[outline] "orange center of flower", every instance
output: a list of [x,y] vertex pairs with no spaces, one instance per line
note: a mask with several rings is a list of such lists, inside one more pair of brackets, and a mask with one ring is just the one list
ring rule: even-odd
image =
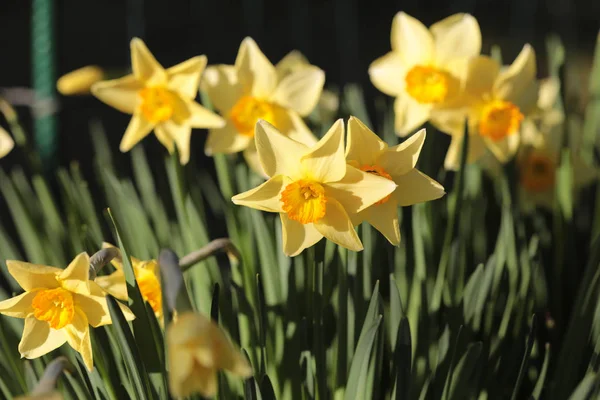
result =
[[[364,165],[360,167],[360,170],[365,172],[379,176],[390,180],[393,180],[391,176],[381,167],[377,165]],[[390,198],[391,194],[387,195],[387,196],[380,200],[373,204],[376,204],[374,205],[382,204],[386,203]]]
[[517,132],[524,117],[517,106],[510,102],[499,100],[492,100],[484,105],[481,111],[479,125],[479,131],[480,135],[487,137],[495,141],[499,141],[508,136]]
[[42,289],[36,294],[32,301],[32,305],[34,317],[39,320],[48,322],[51,328],[56,329],[60,329],[71,323],[74,315],[75,309],[73,297],[71,292],[62,288],[56,288],[54,289]]
[[141,99],[141,111],[144,116],[149,122],[156,123],[167,121],[173,116],[176,100],[176,96],[173,92],[163,87],[157,86],[155,87],[147,87],[140,90],[139,95]]
[[257,120],[262,119],[272,124],[275,124],[275,107],[272,103],[250,96],[245,96],[240,98],[230,111],[230,117],[239,133],[250,137],[254,137],[254,131]]
[[327,200],[325,195],[325,191],[322,185],[313,181],[301,179],[287,185],[285,189],[282,191],[280,199],[283,204],[283,209],[287,214],[290,219],[297,221],[303,224],[314,223],[321,219],[326,214],[326,206]]
[[417,102],[427,104],[433,103],[434,104],[441,103],[447,98],[453,78],[446,72],[434,67],[417,65],[410,69],[405,78],[406,90]]
[[136,268],[136,279],[141,293],[144,300],[148,302],[152,308],[154,312],[158,314],[162,313],[162,296],[160,283],[155,273],[148,269],[144,268]]
[[548,156],[541,154],[530,153],[520,164],[520,180],[521,184],[527,191],[537,193],[546,191],[554,186],[555,182],[555,176],[556,166],[553,160]]

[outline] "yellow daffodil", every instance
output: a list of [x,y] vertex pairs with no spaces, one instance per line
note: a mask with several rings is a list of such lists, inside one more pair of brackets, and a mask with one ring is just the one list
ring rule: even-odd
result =
[[468,117],[469,125],[469,143],[467,162],[472,163],[481,158],[489,150],[503,164],[515,155],[519,145],[521,125],[525,117],[535,112],[539,86],[536,80],[536,67],[535,52],[531,46],[525,45],[515,61],[503,70],[498,62],[487,56],[480,56],[469,62],[463,99],[464,107],[440,109],[436,111],[433,120],[437,125],[446,127],[442,129],[453,137],[445,161],[445,167],[450,170],[458,169],[464,133],[464,120]]
[[416,169],[415,166],[425,139],[425,129],[421,130],[399,145],[390,147],[358,119],[351,117],[348,123],[348,141],[346,151],[346,158],[349,164],[365,172],[392,180],[398,185],[394,192],[352,217],[355,224],[366,221],[374,227],[386,237],[391,244],[398,245],[400,241],[400,235],[398,215],[398,206],[406,206],[439,198],[445,194],[443,187],[438,183]]
[[[143,261],[134,257],[130,257],[137,283],[143,299],[149,303],[159,321],[162,321],[162,296],[159,267],[156,260]],[[111,261],[116,271],[109,275],[105,276],[100,276],[95,279],[96,283],[114,297],[123,300],[128,300],[128,295],[126,285],[125,276],[121,260],[115,258]],[[103,248],[109,248],[114,247],[111,244],[103,243]]]
[[8,154],[13,148],[14,146],[14,142],[11,137],[9,133],[2,128],[0,126],[0,158],[2,158]]
[[[25,291],[23,294],[0,302],[0,314],[25,319],[22,339],[18,348],[21,356],[30,359],[40,357],[61,346],[66,342],[75,350],[80,353],[87,368],[91,371],[93,367],[93,361],[89,330],[89,325],[96,327],[112,323],[104,291],[95,283],[89,280],[89,256],[85,253],[81,253],[64,269],[10,260],[6,262],[10,274]],[[125,316],[129,321],[135,317],[125,305],[120,305]]]
[[99,67],[94,65],[90,65],[72,71],[60,77],[57,82],[57,88],[58,92],[64,95],[89,95],[92,85],[104,79],[104,71]]
[[243,354],[233,346],[224,333],[216,324],[209,319],[199,314],[192,312],[186,312],[179,315],[167,328],[166,337],[168,352],[169,384],[170,390],[173,397],[181,398],[186,397],[194,393],[199,393],[206,398],[216,395],[218,382],[217,375],[218,370],[227,370],[234,374],[244,378],[252,376],[252,369]]
[[56,391],[49,393],[37,394],[33,394],[21,396],[14,397],[13,400],[63,400],[64,398],[61,393],[60,393]]
[[133,74],[114,80],[99,82],[92,86],[92,92],[97,98],[120,111],[133,115],[120,144],[120,151],[127,152],[153,130],[160,142],[172,153],[176,144],[179,153],[181,163],[185,164],[189,161],[191,133],[192,128],[215,128],[224,126],[224,120],[194,101],[202,73],[206,64],[206,56],[198,56],[167,69],[162,68],[141,39],[135,38],[131,42],[131,54]]
[[392,193],[397,186],[392,180],[366,172],[346,164],[344,153],[344,125],[342,120],[338,120],[317,144],[311,148],[282,134],[268,122],[260,120],[256,127],[255,139],[259,159],[263,169],[270,178],[262,185],[233,197],[233,203],[261,210],[279,213],[281,219],[283,236],[283,250],[286,255],[296,256],[304,249],[313,245],[324,237],[342,246],[355,251],[363,250],[363,246],[354,229],[349,215],[357,213]]
[[296,141],[312,146],[317,141],[302,119],[310,113],[318,102],[324,83],[324,72],[315,66],[298,63],[299,53],[292,53],[274,67],[251,38],[245,38],[241,45],[234,65],[217,65],[208,67],[202,82],[202,90],[206,92],[215,109],[227,120],[224,127],[210,130],[205,150],[207,154],[244,152],[244,156],[251,167],[260,174],[264,174],[260,167],[254,143],[254,131],[256,123],[260,119],[268,121],[284,134]]
[[384,93],[397,98],[394,103],[395,117],[395,130],[401,136],[407,135],[429,120],[432,111],[439,107],[451,104],[459,98],[467,60],[480,54],[481,45],[481,33],[476,19],[468,14],[455,14],[434,24],[428,29],[419,21],[403,12],[399,12],[393,19],[391,34],[392,51],[372,63],[369,69],[369,75],[374,86]]

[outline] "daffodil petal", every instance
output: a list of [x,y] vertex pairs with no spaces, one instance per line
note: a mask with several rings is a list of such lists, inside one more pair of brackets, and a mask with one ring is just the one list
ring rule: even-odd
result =
[[30,291],[34,289],[43,288],[50,289],[59,287],[60,285],[56,278],[63,270],[58,268],[47,266],[28,263],[20,261],[11,260],[7,260],[6,263],[8,271],[21,287],[26,291]]
[[337,182],[328,183],[325,188],[327,198],[334,198],[341,204],[348,214],[354,214],[359,212],[390,194],[396,189],[396,184],[391,180],[361,171],[347,164],[347,172],[343,179]]
[[7,131],[0,127],[0,158],[1,158],[7,155],[14,147],[14,142],[11,137],[8,133]]
[[508,135],[499,141],[495,141],[488,138],[483,138],[488,148],[501,163],[505,163],[512,159],[516,153],[518,149],[520,142],[520,136],[518,132]]
[[33,313],[32,303],[33,299],[37,294],[36,290],[32,291],[27,291],[17,296],[1,301],[0,302],[0,314],[5,315],[11,317],[22,318],[26,318],[29,314]]
[[323,234],[319,233],[313,224],[302,224],[296,221],[289,219],[285,213],[279,213],[282,224],[282,236],[283,252],[288,256],[295,256],[302,252],[305,249],[315,244],[323,238]]
[[159,124],[154,127],[154,132],[156,137],[163,146],[167,149],[170,154],[172,154],[175,148],[175,143],[174,138],[170,136],[170,134],[163,124]]
[[238,79],[245,93],[249,93],[253,96],[260,98],[267,98],[274,92],[277,82],[277,77],[275,69],[273,65],[262,52],[254,40],[247,36],[242,42],[235,63],[238,75]]
[[230,119],[227,119],[224,127],[212,129],[209,132],[205,147],[205,154],[209,156],[220,153],[225,153],[227,154],[241,151],[248,147],[253,138],[247,135],[240,134]]
[[134,75],[128,75],[127,76],[117,79],[98,82],[91,86],[91,93],[98,99],[112,107],[124,113],[133,114],[139,103],[139,92],[144,86]]
[[139,142],[147,136],[153,129],[155,125],[147,120],[140,114],[134,113],[130,122],[121,141],[120,146],[120,152],[126,152],[130,150]]
[[500,73],[494,87],[494,95],[498,98],[511,100],[519,96],[521,91],[530,86],[531,82],[535,80],[536,76],[536,61],[535,52],[529,44],[526,44],[521,51],[510,67]]
[[303,144],[293,140],[286,136],[281,134],[273,125],[263,120],[259,120],[255,129],[255,144],[257,149],[260,162],[265,173],[269,176],[284,175],[294,179],[299,179],[300,175],[300,158],[309,151],[309,148]]
[[84,252],[77,255],[62,273],[58,276],[64,288],[75,293],[82,294],[90,294],[89,283],[89,273],[90,263],[88,254]]
[[280,132],[295,141],[306,145],[312,148],[318,141],[318,140],[311,131],[303,120],[298,114],[298,113],[292,110],[282,108],[278,108],[275,113],[276,124],[275,125]]
[[241,205],[260,210],[271,212],[283,212],[282,208],[282,204],[280,199],[280,195],[290,181],[289,179],[282,175],[276,175],[257,187],[237,195],[232,198],[233,203],[237,205]]
[[328,198],[327,203],[325,216],[319,220],[314,225],[316,230],[326,238],[341,246],[354,251],[359,251],[363,249],[362,244],[347,213],[339,202],[333,198]]
[[172,90],[176,91],[182,96],[188,99],[194,99],[198,92],[201,76],[207,62],[207,57],[203,55],[201,56],[197,56],[169,68],[166,71],[168,81],[167,86]]
[[312,66],[308,66],[290,73],[279,82],[271,99],[276,103],[286,108],[292,109],[302,116],[306,116],[313,110],[317,103],[322,92],[325,79],[325,72],[319,68]]
[[468,58],[478,56],[481,50],[481,33],[479,25],[474,17],[468,14],[460,13],[448,17],[432,25],[430,29],[434,39],[436,54],[436,61],[442,64],[455,58]]
[[403,12],[399,12],[394,18],[392,23],[391,38],[392,49],[400,54],[406,66],[409,68],[416,64],[427,64],[432,60],[434,52],[434,44],[432,35],[427,28],[418,20]]
[[398,213],[398,205],[395,200],[395,199],[391,198],[384,203],[372,205],[360,213],[365,214],[363,218],[386,238],[392,245],[397,246],[400,242],[400,235]]
[[[108,308],[106,296],[85,295],[76,295],[76,304],[86,316],[89,323],[92,327],[96,327],[111,324],[112,322]],[[133,320],[135,317],[128,307],[119,302],[118,303],[120,308],[127,320]]]
[[543,110],[549,110],[554,107],[558,98],[559,98],[561,85],[560,80],[556,77],[549,77],[540,81],[539,86],[538,107]]
[[[301,159],[302,166],[306,174],[316,181],[325,183],[338,181],[342,179],[346,173],[346,168],[344,142],[344,125],[343,120],[338,119],[318,143],[307,153]],[[284,152],[285,156],[290,156]]]
[[467,65],[467,69],[465,85],[465,91],[475,96],[479,97],[485,94],[492,92],[495,83],[499,75],[501,67],[497,61],[487,56],[481,55],[470,60]]
[[109,294],[120,300],[127,300],[128,296],[125,277],[123,270],[115,270],[112,274],[98,277],[94,280],[99,286]]
[[265,179],[269,179],[269,177],[264,171],[259,159],[254,140],[252,141],[248,147],[243,151],[243,156],[246,162],[250,168],[254,172]]
[[347,160],[355,161],[360,165],[372,165],[376,162],[380,154],[389,146],[382,140],[361,121],[358,118],[351,116],[348,122],[348,135],[345,155]]
[[165,70],[158,62],[141,39],[137,38],[133,38],[130,43],[131,57],[132,67],[133,73],[138,80],[150,84],[157,84],[166,83],[167,79],[167,75]]
[[291,73],[301,68],[307,67],[311,65],[307,59],[300,51],[296,50],[292,50],[287,54],[275,65],[275,69],[278,77],[278,81],[281,81],[285,77]]
[[69,325],[65,326],[64,331],[69,345],[80,354],[89,372],[93,370],[93,359],[87,316],[79,310],[75,311],[73,319]]
[[422,129],[401,143],[392,147],[381,153],[378,160],[379,165],[389,174],[394,178],[399,175],[405,174],[414,168],[417,162],[426,137],[426,133],[425,129]]
[[[455,171],[459,169],[460,165],[462,147],[463,139],[463,135],[453,135],[450,145],[445,158],[444,167],[448,170]],[[477,134],[472,134],[469,138],[469,143],[466,163],[472,163],[478,160],[485,154],[486,148],[485,142],[481,136]]]
[[437,182],[415,168],[401,176],[395,178],[398,187],[394,193],[393,196],[399,206],[409,206],[415,204],[440,198],[445,194],[444,188]]
[[392,51],[374,61],[369,67],[368,71],[370,79],[373,84],[377,89],[386,94],[392,96],[396,96],[403,92],[405,88],[405,83],[406,67],[400,53],[396,51]]
[[214,66],[209,66],[204,73],[201,83],[201,90],[205,91],[209,98],[214,108],[222,114],[225,114],[231,110],[236,103],[243,95],[243,87],[239,82],[237,76],[237,71],[235,67],[231,65],[216,65]]
[[29,359],[33,359],[42,356],[63,345],[68,340],[63,330],[55,330],[49,327],[49,322],[37,320],[32,314],[25,319],[24,324],[23,335],[18,347],[18,350],[22,357]]
[[420,104],[410,96],[406,94],[402,94],[397,97],[394,103],[395,119],[395,130],[398,135],[404,137],[421,126],[429,119],[432,105]]
[[191,101],[186,104],[190,113],[188,124],[195,128],[221,128],[225,126],[226,122],[223,118],[197,103],[198,102]]
[[178,150],[180,158],[180,162],[183,166],[189,162],[190,154],[191,131],[192,129],[190,125],[186,124],[177,124],[172,121],[166,121],[161,124],[162,129],[173,139],[176,146]]

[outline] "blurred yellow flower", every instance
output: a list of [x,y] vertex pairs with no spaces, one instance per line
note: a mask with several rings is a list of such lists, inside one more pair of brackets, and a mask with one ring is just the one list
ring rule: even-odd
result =
[[369,75],[374,86],[384,93],[397,98],[394,103],[395,117],[395,130],[401,136],[407,135],[430,119],[431,112],[438,107],[452,104],[459,96],[467,62],[471,58],[479,55],[481,48],[481,33],[476,19],[468,14],[455,14],[434,24],[428,29],[419,21],[403,12],[399,12],[393,19],[391,34],[392,51],[374,61],[369,68]]
[[0,128],[0,158],[2,158],[8,154],[13,148],[14,146],[14,142],[11,137],[9,133],[1,127]]
[[234,65],[217,65],[208,67],[203,79],[201,89],[206,92],[215,109],[226,119],[226,125],[221,128],[211,129],[205,148],[206,154],[244,152],[244,156],[249,164],[256,172],[264,174],[259,165],[254,142],[254,129],[258,120],[262,119],[272,124],[281,132],[296,141],[309,145],[316,144],[316,140],[302,119],[310,113],[316,105],[322,92],[325,76],[322,70],[307,63],[299,53],[293,52],[284,58],[277,66],[273,66],[251,38],[245,38],[242,42]]
[[52,391],[54,392],[39,394],[32,394],[14,397],[13,400],[63,400],[64,398],[61,393],[60,393],[56,391]]
[[396,190],[390,195],[370,206],[351,218],[355,224],[366,221],[374,227],[386,237],[391,244],[398,245],[400,241],[400,235],[398,215],[398,206],[406,206],[439,198],[445,194],[444,188],[437,182],[415,168],[419,155],[425,139],[425,129],[421,130],[399,145],[390,147],[358,119],[351,117],[348,123],[348,141],[346,151],[347,162],[363,171],[392,180],[397,184]]
[[312,246],[324,237],[342,246],[355,251],[363,250],[363,246],[355,231],[349,215],[357,213],[392,193],[396,187],[395,183],[389,179],[364,172],[357,168],[346,164],[344,153],[344,125],[342,120],[338,120],[318,143],[311,148],[282,134],[278,130],[266,121],[259,121],[256,128],[255,137],[259,160],[265,172],[270,178],[262,185],[233,197],[232,201],[236,204],[270,212],[279,213],[282,223],[283,241],[283,250],[286,255],[295,256],[308,247]]
[[141,39],[135,38],[131,41],[132,74],[119,79],[99,82],[92,86],[92,92],[98,99],[123,112],[133,115],[120,144],[120,151],[127,152],[153,130],[159,140],[172,153],[176,144],[180,156],[180,163],[185,164],[189,161],[191,133],[192,128],[215,128],[224,126],[224,120],[194,101],[196,96],[201,75],[206,65],[206,56],[198,56],[167,69],[162,68]]
[[[0,302],[0,314],[25,319],[23,335],[18,348],[21,356],[30,359],[40,357],[61,346],[66,342],[75,350],[80,353],[88,370],[93,370],[93,359],[88,325],[96,327],[112,323],[104,291],[95,283],[89,280],[89,256],[85,253],[81,253],[64,269],[10,260],[6,261],[9,273],[25,291],[23,294]],[[126,306],[119,304],[127,320],[131,320],[135,317]]]
[[72,71],[60,77],[57,82],[57,88],[58,92],[64,95],[85,95],[90,94],[90,92],[92,85],[104,79],[104,71],[99,67],[94,65],[90,65]]
[[[159,267],[156,260],[143,261],[134,257],[130,257],[136,280],[142,296],[144,300],[148,302],[152,308],[158,320],[162,321],[163,308],[162,305],[162,296]],[[95,279],[96,283],[114,297],[123,300],[128,300],[125,276],[121,260],[117,259],[112,259],[112,264],[117,270],[111,274],[106,276],[100,276]],[[103,248],[113,248],[114,246],[108,243],[103,243]]]
[[233,346],[224,333],[215,323],[202,315],[192,312],[186,312],[177,316],[167,328],[166,337],[168,352],[169,384],[171,395],[178,398],[186,397],[194,393],[199,393],[206,398],[216,395],[218,386],[217,371],[226,370],[245,379],[252,376],[252,369],[243,354]]

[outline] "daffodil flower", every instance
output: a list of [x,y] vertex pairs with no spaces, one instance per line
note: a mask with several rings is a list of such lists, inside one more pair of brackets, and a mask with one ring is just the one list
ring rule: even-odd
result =
[[9,133],[2,128],[0,126],[0,158],[2,158],[8,154],[13,148],[14,146],[14,142],[11,137]]
[[186,312],[179,315],[167,328],[166,337],[168,352],[169,384],[171,395],[178,398],[186,397],[194,393],[199,393],[205,397],[212,397],[216,395],[218,386],[218,370],[227,370],[236,375],[246,378],[252,376],[252,369],[243,354],[233,346],[224,333],[216,324],[209,319],[194,312]]
[[[162,305],[162,295],[159,268],[156,260],[151,260],[143,261],[134,257],[130,257],[136,280],[143,299],[149,303],[153,310],[158,320],[162,321],[163,308]],[[110,275],[96,277],[95,282],[107,292],[118,299],[127,300],[128,296],[125,277],[122,262],[116,258],[111,261],[116,270]],[[111,248],[115,246],[107,243],[103,243],[103,248]]]
[[432,112],[438,107],[452,104],[460,97],[462,82],[467,61],[481,53],[481,33],[476,19],[468,14],[455,14],[434,24],[428,29],[419,21],[403,12],[399,12],[393,19],[391,34],[391,43],[392,51],[372,63],[369,69],[369,75],[374,86],[384,93],[396,98],[394,105],[395,115],[395,130],[401,136],[407,135],[429,120]]
[[207,61],[205,56],[198,56],[167,69],[162,68],[141,39],[135,38],[131,40],[131,54],[133,74],[114,80],[99,82],[92,86],[92,94],[102,101],[122,112],[133,115],[120,144],[120,150],[126,153],[153,130],[157,138],[171,153],[176,145],[180,155],[180,163],[185,164],[189,161],[191,133],[192,128],[215,128],[224,126],[223,119],[195,102],[201,76]]
[[342,246],[355,251],[363,250],[363,246],[355,231],[349,215],[357,213],[392,193],[397,186],[392,180],[371,174],[346,164],[344,153],[344,125],[342,120],[338,120],[317,144],[311,148],[284,135],[266,121],[259,121],[256,127],[256,145],[260,162],[264,171],[270,178],[262,185],[233,197],[232,201],[236,204],[270,212],[279,213],[283,230],[283,250],[286,255],[296,255],[306,248],[312,246],[324,237]]
[[[30,359],[40,357],[61,346],[66,342],[75,350],[80,353],[88,370],[93,370],[93,361],[89,330],[89,325],[96,327],[112,323],[104,291],[95,283],[89,280],[89,256],[85,253],[81,253],[64,269],[10,260],[6,262],[9,273],[26,292],[15,297],[0,302],[0,314],[25,319],[23,335],[18,347],[21,356]],[[119,304],[127,320],[131,320],[135,317],[126,306]]]
[[264,174],[259,165],[254,142],[255,125],[259,119],[267,121],[276,127],[281,132],[296,141],[310,145],[315,144],[316,140],[302,119],[310,113],[316,105],[322,92],[325,77],[323,71],[315,66],[298,64],[298,53],[293,53],[285,58],[276,67],[270,62],[251,38],[245,38],[242,42],[234,65],[217,65],[208,67],[202,82],[202,90],[206,92],[213,106],[227,120],[224,127],[210,130],[205,150],[206,154],[244,152],[244,156],[251,167],[260,174]]
[[362,171],[394,181],[397,186],[394,192],[352,217],[355,224],[366,221],[374,227],[386,237],[391,244],[398,245],[400,241],[400,235],[398,215],[398,206],[407,206],[426,201],[434,200],[443,196],[445,192],[441,185],[415,168],[426,135],[424,128],[397,146],[390,147],[360,121],[352,116],[348,123],[348,141],[346,151],[347,162]]
[[469,125],[469,144],[467,158],[468,164],[477,161],[485,154],[487,148],[503,164],[515,155],[519,145],[521,125],[525,117],[536,111],[536,104],[538,96],[538,83],[536,79],[536,67],[535,52],[531,46],[526,44],[516,59],[509,67],[502,69],[498,62],[487,56],[480,56],[469,62],[463,100],[465,104],[464,108],[437,110],[432,121],[447,128],[443,130],[451,134],[452,140],[445,161],[445,167],[450,170],[458,169],[464,133],[464,120],[468,117]]

